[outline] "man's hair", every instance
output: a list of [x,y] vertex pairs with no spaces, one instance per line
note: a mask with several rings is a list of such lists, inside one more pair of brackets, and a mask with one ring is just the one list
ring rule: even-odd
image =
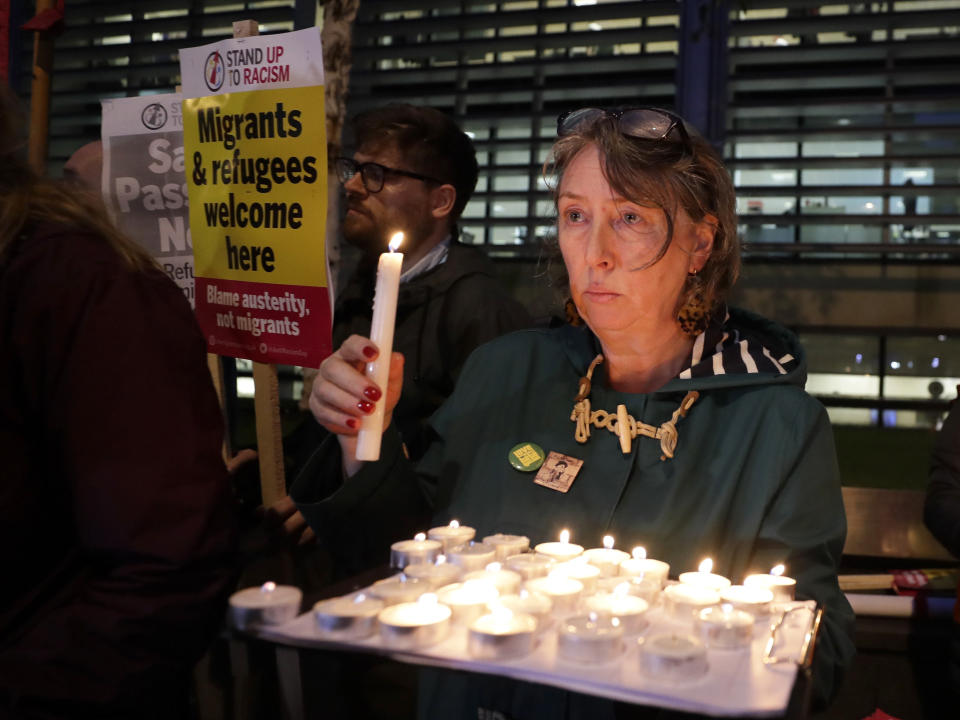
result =
[[359,114],[352,121],[355,145],[358,149],[378,148],[390,145],[396,146],[409,167],[402,168],[451,184],[456,190],[456,199],[451,215],[451,225],[460,217],[476,186],[478,171],[475,149],[471,140],[448,115],[429,107],[418,107],[406,104],[392,104]]

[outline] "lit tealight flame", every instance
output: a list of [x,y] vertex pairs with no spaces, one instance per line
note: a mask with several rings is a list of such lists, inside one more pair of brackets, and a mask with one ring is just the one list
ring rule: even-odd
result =
[[628,582],[622,582],[617,585],[614,589],[613,594],[618,597],[624,597],[628,595],[630,587]]
[[459,520],[454,519],[450,521],[449,526],[452,529],[458,529],[460,526]]
[[423,542],[427,539],[425,533],[418,533],[414,536],[414,540],[418,542]]
[[363,593],[358,593],[354,598],[353,602],[359,604],[359,603],[363,603],[366,599],[366,595]]
[[404,239],[404,232],[395,232],[391,238],[388,245],[390,252],[396,252],[402,243]]
[[263,593],[273,593],[276,589],[276,583],[272,581],[267,581],[261,586],[260,591]]
[[785,571],[785,567],[783,564],[779,564],[770,569],[770,574],[776,576],[782,576]]
[[490,572],[499,572],[502,568],[501,563],[497,562],[492,562],[487,565],[485,569]]
[[442,565],[446,563],[447,559],[445,555],[441,554],[442,555],[438,555],[435,561],[436,566],[437,565]]
[[560,542],[565,544],[569,542],[570,538],[570,534],[569,530],[565,529],[561,531],[559,538],[560,538]]
[[637,546],[633,548],[631,555],[632,554],[633,559],[642,560],[646,559],[647,555],[645,548],[642,546]]
[[734,609],[732,604],[728,603],[722,603],[720,607],[724,615],[728,616],[732,613]]
[[614,546],[614,539],[612,535],[606,535],[603,539],[603,547],[606,549],[612,549]]
[[437,605],[438,601],[438,596],[434,593],[423,593],[418,600],[419,603],[426,606],[433,606]]
[[707,558],[702,561],[698,567],[698,571],[702,573],[711,573],[713,568],[713,562],[711,558]]
[[509,627],[510,624],[513,618],[513,612],[508,608],[504,606],[498,601],[489,604],[488,607],[496,625],[502,628]]
[[619,627],[621,623],[620,619],[614,616],[611,620],[611,625],[614,627]]

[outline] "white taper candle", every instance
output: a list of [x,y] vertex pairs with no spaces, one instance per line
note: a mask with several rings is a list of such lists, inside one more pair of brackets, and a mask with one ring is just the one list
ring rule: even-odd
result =
[[403,240],[403,232],[393,234],[389,244],[390,251],[381,254],[379,258],[370,338],[379,350],[377,358],[366,365],[366,376],[374,382],[383,394],[372,413],[362,418],[356,449],[356,459],[360,461],[371,461],[379,459],[383,431],[384,411],[396,315],[399,285],[403,254],[396,251]]

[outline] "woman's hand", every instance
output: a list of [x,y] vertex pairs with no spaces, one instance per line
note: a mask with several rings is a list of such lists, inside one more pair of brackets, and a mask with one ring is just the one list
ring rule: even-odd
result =
[[389,426],[393,411],[400,397],[402,386],[404,357],[399,353],[392,353],[387,388],[380,388],[362,373],[366,363],[375,359],[380,352],[369,339],[352,334],[335,353],[324,360],[314,381],[309,401],[310,409],[317,422],[340,437],[342,447],[346,438],[355,438],[359,430],[362,417],[373,412],[377,402],[385,403],[384,412],[384,430]]

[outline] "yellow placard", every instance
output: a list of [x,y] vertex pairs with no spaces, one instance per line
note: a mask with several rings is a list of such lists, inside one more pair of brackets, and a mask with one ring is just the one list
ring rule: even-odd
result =
[[323,85],[232,93],[184,100],[184,151],[190,202],[190,217],[196,276],[215,279],[314,287],[327,285],[324,248],[327,189],[324,90]]

